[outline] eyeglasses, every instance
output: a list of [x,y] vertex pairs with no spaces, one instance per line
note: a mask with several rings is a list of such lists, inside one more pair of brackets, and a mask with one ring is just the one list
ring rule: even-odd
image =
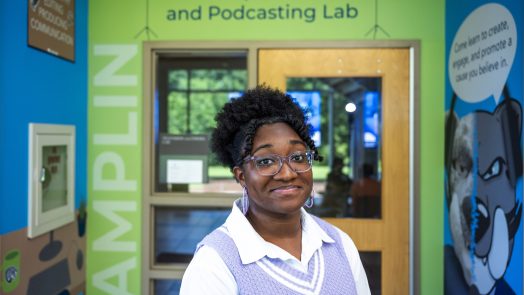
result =
[[265,176],[271,176],[275,175],[280,172],[283,165],[283,161],[286,161],[291,169],[295,172],[300,173],[305,172],[311,169],[314,152],[309,151],[305,152],[295,152],[287,156],[281,156],[274,154],[265,155],[261,156],[249,156],[244,159],[244,161],[252,161],[257,170],[260,175]]

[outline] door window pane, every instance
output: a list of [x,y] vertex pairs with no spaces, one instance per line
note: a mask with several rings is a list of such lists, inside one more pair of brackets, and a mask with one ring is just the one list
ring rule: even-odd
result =
[[381,252],[369,251],[360,251],[359,254],[365,270],[370,288],[372,294],[376,295],[380,295],[381,293]]
[[230,212],[230,209],[216,208],[194,208],[172,207],[156,207],[154,210],[154,219],[155,224],[154,228],[155,234],[154,239],[155,259],[155,263],[161,264],[166,263],[189,263],[192,258],[197,245],[206,235],[223,224]]
[[181,284],[181,280],[164,280],[158,279],[160,280],[154,280],[154,294],[157,295],[172,295],[179,294],[180,292]]
[[[299,101],[302,106],[307,108],[310,119],[311,134],[321,154],[324,158],[323,162],[315,163],[313,167],[314,185],[316,193],[314,207],[308,210],[313,214],[324,217],[381,218],[381,181],[382,177],[381,160],[381,132],[382,127],[381,96],[381,77],[351,78],[302,78],[287,78],[287,90],[290,95]],[[319,97],[319,103],[312,100],[304,101],[303,96]]]
[[[241,193],[241,188],[234,180],[229,168],[221,166],[208,148],[211,131],[216,126],[214,118],[217,112],[232,98],[240,95],[247,89],[247,56],[245,52],[230,52],[210,54],[172,55],[160,57],[158,62],[157,81],[154,107],[155,169],[155,192],[230,192]],[[187,149],[177,149],[180,145],[176,138],[184,138],[184,140],[204,140],[202,148],[191,149],[191,143]],[[201,174],[194,177],[184,177],[184,175],[174,175],[181,171]],[[178,170],[174,168],[188,164]]]

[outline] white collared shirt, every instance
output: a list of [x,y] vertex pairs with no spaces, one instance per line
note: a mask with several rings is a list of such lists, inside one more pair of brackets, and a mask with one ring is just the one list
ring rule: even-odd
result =
[[[300,261],[283,249],[266,241],[256,232],[237,206],[238,200],[233,206],[232,211],[225,223],[219,230],[222,230],[232,238],[239,252],[240,259],[244,265],[257,261],[266,256],[270,258],[278,258],[298,270],[307,272],[309,261],[317,249],[321,247],[323,242],[330,243],[335,242],[312,218],[306,211],[302,208],[302,250]],[[184,295],[205,294],[229,295],[238,294],[238,289],[234,277],[218,253],[211,247],[203,245],[195,254],[184,274],[180,294]],[[348,258],[355,282],[358,295],[366,295],[370,293],[367,277],[361,262],[358,250],[349,236],[337,228],[340,235],[345,253]]]

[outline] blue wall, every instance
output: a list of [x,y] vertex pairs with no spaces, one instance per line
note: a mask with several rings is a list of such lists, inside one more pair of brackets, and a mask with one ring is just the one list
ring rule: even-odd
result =
[[[464,0],[446,1],[446,62],[454,50],[454,39],[465,22],[470,27],[466,30],[471,38],[482,31],[497,24],[502,20],[509,20],[504,16],[488,19],[480,25],[472,26],[468,19],[471,15],[475,15],[474,11],[486,4],[500,4],[508,10],[515,22],[515,28],[509,26],[512,30],[516,30],[516,40],[513,46],[517,46],[513,62],[507,77],[503,77],[502,84],[498,84],[488,73],[482,74],[491,78],[491,82],[483,85],[486,89],[497,89],[496,86],[507,85],[511,97],[524,106],[523,71],[524,67],[522,42],[521,38],[524,27],[524,1],[500,0],[493,1],[489,0],[474,1]],[[455,77],[448,72],[449,64],[445,64],[446,72],[446,112],[450,112],[452,96],[457,92],[457,99],[453,109],[459,119],[475,112],[491,113],[500,105],[505,96],[502,95],[500,102],[495,100],[491,92],[488,96],[486,91],[479,92],[487,97],[479,96],[475,102],[462,98],[451,83]],[[514,247],[511,254],[508,265],[502,278],[517,294],[522,294],[523,288],[523,237],[522,233],[524,224],[521,219],[514,241]],[[495,204],[497,199],[508,198],[508,190],[502,189],[502,185],[497,185],[498,180],[490,179],[491,184],[486,184],[478,195],[488,195]],[[465,52],[483,49],[507,37],[498,37],[494,34],[490,34],[486,41],[468,43]],[[490,63],[507,57],[504,49],[493,53],[493,59],[487,53],[482,62],[470,61],[466,68],[469,70],[484,66],[488,59]],[[444,243],[449,246],[454,245],[451,226],[457,226],[449,222],[449,212],[446,208],[444,219]],[[522,177],[518,178],[515,189],[516,202],[522,204],[523,200],[522,189]],[[445,283],[449,289],[444,292],[452,292],[458,289],[462,280],[449,280]],[[452,255],[446,255],[444,272],[448,272],[453,268]],[[505,245],[508,241],[494,238],[495,242]],[[456,88],[466,89],[473,86],[464,84]],[[505,165],[512,165],[511,159],[505,158]],[[495,72],[496,75],[503,75],[504,71]],[[520,143],[522,146],[522,129],[520,135]],[[479,274],[471,272],[473,277]],[[481,154],[472,156],[479,158]],[[471,172],[475,175],[481,172]],[[474,259],[474,253],[469,258]],[[482,132],[475,130],[475,134]],[[490,155],[481,155],[488,158]],[[477,159],[475,163],[481,162]],[[458,272],[462,275],[463,271]],[[489,192],[498,192],[495,194]],[[473,81],[478,78],[474,77]]]
[[27,18],[28,0],[7,1],[1,0],[0,5],[0,206],[0,235],[27,227],[28,171],[28,123],[72,124],[76,126],[76,194],[77,206],[80,199],[86,199],[86,191],[87,119],[87,13],[88,9],[87,0],[76,0],[75,31],[75,63],[65,60],[27,46]]

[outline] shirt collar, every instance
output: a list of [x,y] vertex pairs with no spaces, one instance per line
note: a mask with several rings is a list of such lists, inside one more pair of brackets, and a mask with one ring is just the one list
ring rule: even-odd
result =
[[[238,250],[241,260],[243,264],[248,264],[259,260],[266,256],[274,258],[274,250],[275,246],[267,242],[256,232],[240,209],[241,200],[239,199],[234,202],[232,211],[225,223],[228,233],[233,240]],[[330,243],[335,242],[302,207],[301,211],[302,217],[302,242],[303,246],[302,255],[303,258],[310,257],[317,249],[321,247],[323,242]],[[290,256],[287,252],[282,256]]]
[[319,239],[324,242],[329,243],[333,243],[335,242],[320,226],[313,218],[310,214],[306,212],[304,208],[301,208],[302,218],[302,226],[303,234],[306,233],[305,237],[312,237],[310,238],[319,237],[316,239]]

